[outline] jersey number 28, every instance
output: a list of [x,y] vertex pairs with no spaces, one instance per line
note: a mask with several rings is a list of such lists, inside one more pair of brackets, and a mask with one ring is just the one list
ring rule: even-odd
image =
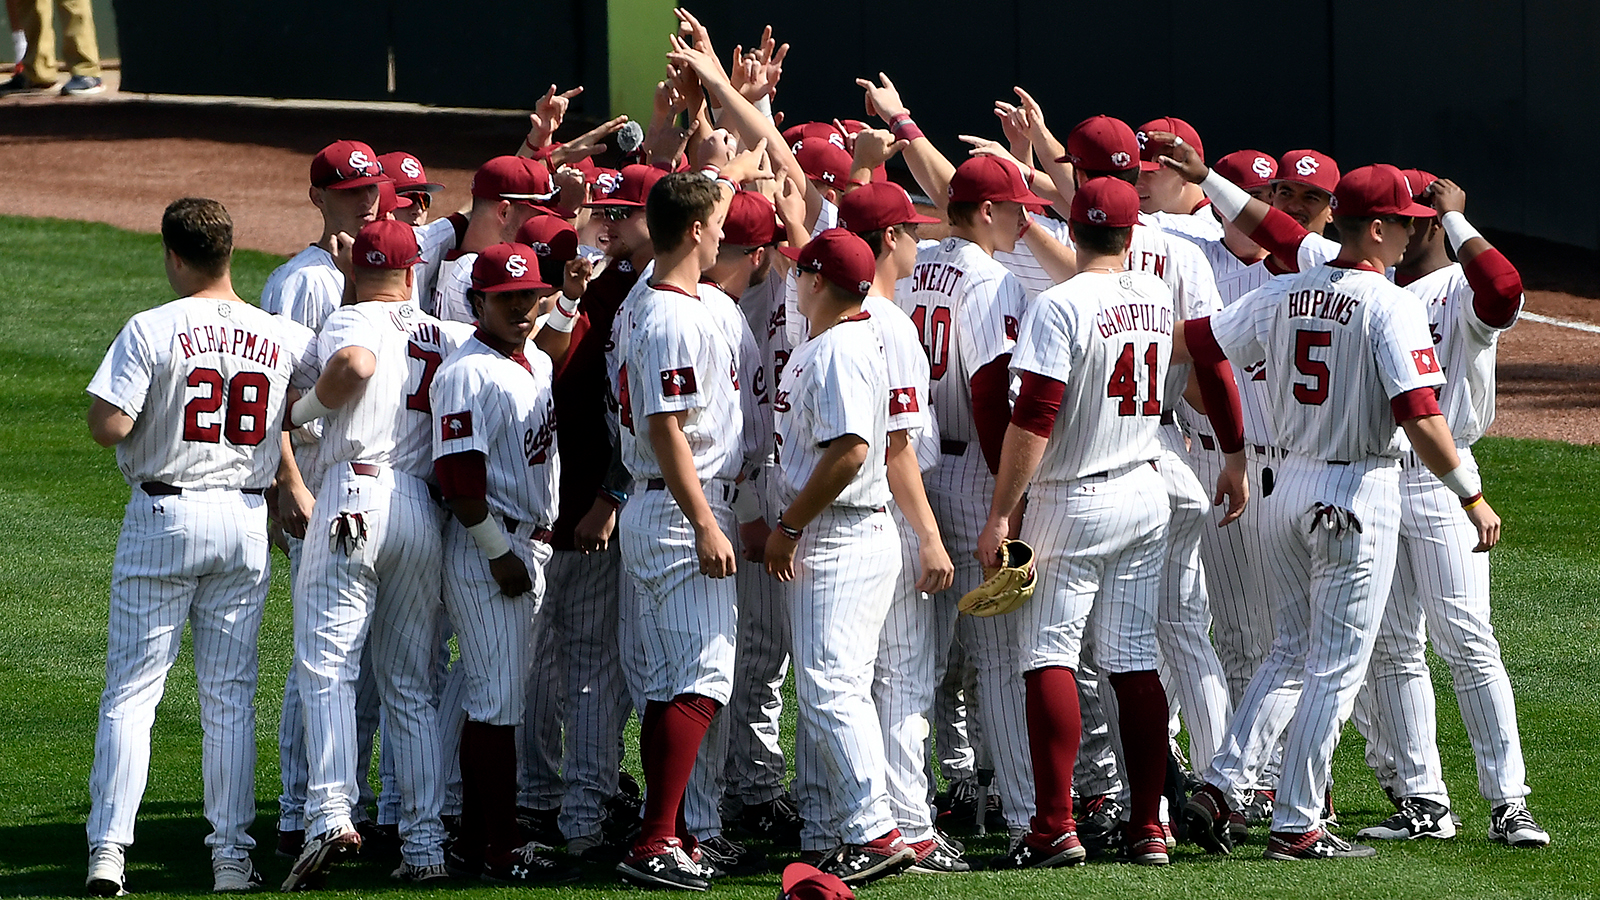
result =
[[1125,344],[1116,362],[1106,389],[1106,397],[1118,399],[1118,416],[1159,416],[1161,412],[1160,384],[1159,379],[1160,349],[1157,343],[1150,343],[1143,355],[1143,361],[1147,370],[1148,386],[1147,398],[1140,404],[1137,400],[1139,385],[1134,343]]
[[[217,369],[201,368],[190,371],[186,381],[188,388],[207,387],[208,393],[191,398],[185,405],[183,439],[190,442],[217,443],[225,436],[229,443],[242,446],[254,446],[261,443],[267,432],[266,414],[271,383],[266,373],[255,371],[241,371],[228,380]],[[219,420],[202,422],[202,417],[208,417],[220,410],[224,412]]]

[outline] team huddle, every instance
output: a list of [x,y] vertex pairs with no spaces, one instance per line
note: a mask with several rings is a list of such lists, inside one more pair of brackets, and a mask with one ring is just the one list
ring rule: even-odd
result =
[[[925,138],[891,79],[858,80],[870,118],[781,126],[772,104],[787,52],[767,35],[725,70],[702,25],[683,10],[648,130],[617,118],[562,144],[553,140],[575,91],[544,95],[523,146],[478,168],[467,209],[429,220],[437,185],[415,156],[342,139],[311,160],[309,195],[324,223],[318,240],[272,273],[255,307],[233,291],[231,217],[216,200],[176,200],[160,223],[173,301],[129,320],[89,384],[91,434],[115,453],[131,491],[113,569],[108,658],[91,781],[89,893],[120,896],[149,764],[151,723],[186,622],[191,626],[204,734],[203,779],[215,891],[253,889],[258,645],[273,545],[290,560],[295,644],[279,729],[282,890],[321,888],[338,861],[385,848],[403,882],[560,883],[602,862],[639,887],[698,891],[770,863],[749,841],[797,854],[784,895],[834,898],[886,875],[1073,866],[1095,856],[1165,866],[1178,839],[1230,854],[1261,827],[1269,860],[1374,856],[1337,835],[1330,760],[1352,716],[1395,814],[1358,832],[1368,842],[1456,836],[1437,743],[1428,638],[1450,666],[1495,841],[1526,848],[1550,842],[1531,814],[1514,702],[1490,620],[1488,552],[1501,536],[1470,448],[1494,419],[1496,342],[1522,309],[1521,276],[1465,219],[1465,191],[1448,179],[1379,163],[1343,172],[1326,153],[1237,151],[1208,164],[1200,135],[1182,119],[1085,118],[1058,140],[1028,92],[994,104],[1006,141],[973,138],[958,165]],[[1032,597],[1003,615],[960,614],[957,601],[1030,549]],[[1006,829],[1008,853],[980,861],[952,835],[963,828]],[[625,726],[637,714],[643,791],[622,767]],[[795,696],[792,761],[779,740],[788,678]],[[921,197],[889,180],[884,163],[900,155]],[[613,169],[595,163],[610,138],[630,149]]]

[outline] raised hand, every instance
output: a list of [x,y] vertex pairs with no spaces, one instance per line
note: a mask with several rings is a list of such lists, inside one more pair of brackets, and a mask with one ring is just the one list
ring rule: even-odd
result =
[[908,112],[895,86],[886,74],[879,72],[880,86],[867,79],[856,78],[856,84],[865,91],[865,107],[868,114],[877,116],[887,123],[895,117]]

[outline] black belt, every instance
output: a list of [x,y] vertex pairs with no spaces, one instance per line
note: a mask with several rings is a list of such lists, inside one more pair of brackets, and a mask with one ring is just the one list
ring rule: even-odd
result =
[[[530,538],[547,544],[551,542],[553,537],[553,531],[548,527],[541,527],[534,530]],[[514,534],[523,523],[509,516],[504,516],[503,521],[507,531]]]
[[1352,464],[1352,461],[1331,460],[1327,460],[1327,465],[1340,466],[1348,466]]
[[[667,490],[667,485],[664,478],[652,478],[647,480],[646,485],[646,491],[663,491]],[[731,484],[725,484],[723,488],[723,502],[731,502],[736,489],[735,485]]]
[[1170,410],[1160,414],[1160,425],[1171,425],[1176,424],[1176,420],[1175,411]]
[[[180,495],[184,492],[182,488],[165,483],[152,481],[140,483],[140,487],[148,496],[171,496]],[[264,495],[265,488],[251,488],[247,489],[240,489],[240,493],[258,496]]]
[[1202,447],[1209,451],[1214,451],[1218,448],[1213,436],[1201,433],[1197,437]]
[[968,442],[951,440],[942,440],[940,446],[942,455],[959,456],[964,455],[968,446]]

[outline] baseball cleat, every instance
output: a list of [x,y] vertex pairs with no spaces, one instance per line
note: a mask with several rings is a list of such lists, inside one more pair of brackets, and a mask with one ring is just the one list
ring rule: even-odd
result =
[[100,897],[117,897],[126,895],[124,847],[114,844],[104,844],[91,850],[85,885],[90,895]]
[[966,778],[950,782],[948,793],[936,798],[935,803],[937,808],[936,823],[941,830],[949,831],[975,828],[978,820],[980,791],[977,782],[974,778]]
[[74,75],[62,87],[60,93],[64,95],[86,95],[103,93],[105,89],[102,79],[94,76]]
[[524,841],[540,843],[548,848],[563,845],[566,839],[558,827],[557,822],[560,812],[560,808],[542,809],[518,806],[516,820]]
[[213,859],[214,892],[243,892],[252,890],[262,885],[262,879],[249,858],[242,859]]
[[1488,834],[1490,840],[1521,848],[1546,847],[1550,842],[1550,836],[1535,820],[1523,801],[1515,801],[1495,808],[1492,812]]
[[1249,824],[1244,814],[1236,811],[1230,811],[1227,820],[1227,831],[1231,844],[1236,846],[1244,842],[1248,837]]
[[936,831],[933,836],[926,840],[908,844],[916,855],[912,865],[906,870],[911,873],[936,874],[966,872],[971,870],[971,865],[962,858],[962,852]]
[[1030,832],[1016,842],[1009,854],[996,860],[993,867],[1001,869],[1054,868],[1082,864],[1087,854],[1079,840],[1075,828],[1069,828],[1054,837]]
[[1398,811],[1379,824],[1362,829],[1357,834],[1358,839],[1391,840],[1413,840],[1421,838],[1449,839],[1456,835],[1456,827],[1451,817],[1449,808],[1442,804],[1419,797],[1400,798]]
[[1226,854],[1231,852],[1232,844],[1227,823],[1230,810],[1225,796],[1214,786],[1208,784],[1191,796],[1184,807],[1182,815],[1188,838],[1209,852]]
[[1264,854],[1265,859],[1282,861],[1315,860],[1337,858],[1369,858],[1377,855],[1376,849],[1366,845],[1349,843],[1337,837],[1324,827],[1306,833],[1272,832]]
[[1170,851],[1167,843],[1163,836],[1157,835],[1147,835],[1141,839],[1129,844],[1127,848],[1128,860],[1135,864],[1151,866],[1164,866],[1170,864]]
[[538,854],[551,850],[547,845],[534,841],[496,856],[484,858],[479,880],[493,884],[551,884],[576,881],[582,873],[575,867]]
[[616,866],[624,881],[645,887],[697,891],[709,890],[710,884],[699,864],[693,861],[683,849],[680,841],[674,837],[637,849]]
[[292,860],[297,858],[305,843],[305,833],[303,829],[281,830],[277,833],[278,837],[275,855],[281,858]]
[[717,835],[698,842],[697,848],[700,854],[699,865],[712,871],[708,877],[716,877],[724,875],[746,875],[765,871],[768,867],[768,860],[765,854],[749,850],[746,846],[721,835]]
[[337,862],[355,855],[359,852],[362,841],[359,833],[350,825],[342,825],[323,834],[307,840],[281,887],[282,891],[287,892],[307,888],[319,874],[323,874]]
[[1107,795],[1096,795],[1081,801],[1075,816],[1077,820],[1077,836],[1088,855],[1093,856],[1115,852],[1124,844],[1121,819],[1123,812],[1121,805],[1114,797]]
[[865,844],[845,844],[826,856],[818,867],[822,872],[833,875],[851,886],[861,885],[903,871],[915,862],[916,852],[906,845],[898,829],[894,829],[887,834]]
[[1269,824],[1273,814],[1273,805],[1276,794],[1271,790],[1255,790],[1250,792],[1250,797],[1241,811],[1249,825],[1256,825]]
[[745,806],[739,815],[739,824],[750,835],[768,840],[780,847],[797,847],[803,821],[793,803],[785,796],[780,796],[768,802]]
[[416,865],[402,861],[401,865],[391,872],[391,878],[408,884],[426,884],[448,880],[451,876],[450,872],[444,864]]

